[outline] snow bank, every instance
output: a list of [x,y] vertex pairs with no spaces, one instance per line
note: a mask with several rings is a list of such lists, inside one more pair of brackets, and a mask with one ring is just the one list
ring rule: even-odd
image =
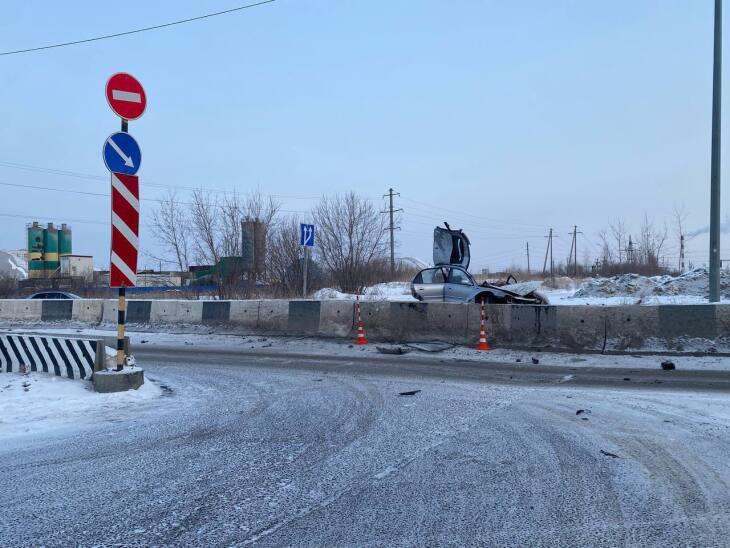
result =
[[[377,284],[366,288],[361,296],[361,300],[366,301],[415,301],[410,291],[410,282],[389,282]],[[355,300],[355,294],[344,293],[334,288],[323,288],[314,293],[312,297],[315,300]]]
[[34,372],[29,374],[9,373],[0,373],[0,441],[21,436],[25,437],[73,427],[77,428],[85,423],[91,424],[112,416],[122,408],[127,407],[137,408],[141,402],[150,401],[161,395],[161,388],[148,380],[140,389],[121,393],[101,394],[94,392],[90,381],[71,380],[43,373]]
[[[626,274],[605,278],[595,278],[584,281],[579,289],[570,298],[592,298],[633,297],[647,303],[656,304],[667,301],[667,299],[657,299],[661,297],[677,297],[676,302],[683,303],[704,300],[709,292],[709,271],[705,268],[699,268],[676,277],[670,276],[660,276],[648,277],[635,274]],[[721,298],[730,300],[730,272],[721,271]]]

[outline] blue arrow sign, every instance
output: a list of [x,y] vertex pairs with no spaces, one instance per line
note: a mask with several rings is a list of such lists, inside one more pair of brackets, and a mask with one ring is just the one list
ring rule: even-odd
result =
[[118,132],[109,136],[104,144],[103,151],[103,157],[107,168],[112,172],[130,175],[135,175],[139,169],[141,162],[141,151],[135,139],[127,133],[123,132]]
[[315,225],[311,224],[305,224],[301,223],[300,226],[300,245],[310,247],[314,247]]

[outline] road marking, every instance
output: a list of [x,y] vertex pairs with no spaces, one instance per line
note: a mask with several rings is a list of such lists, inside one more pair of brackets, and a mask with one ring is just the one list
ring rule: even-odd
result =
[[116,90],[112,89],[112,98],[116,100],[138,103],[142,102],[141,93],[130,92],[121,90]]
[[125,166],[130,167],[134,167],[134,165],[131,157],[128,157],[110,136],[107,141],[118,154],[124,161]]

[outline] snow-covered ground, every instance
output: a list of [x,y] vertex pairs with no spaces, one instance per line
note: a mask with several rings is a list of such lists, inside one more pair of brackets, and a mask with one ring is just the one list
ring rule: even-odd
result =
[[[635,274],[626,274],[605,278],[591,278],[584,280],[577,286],[571,278],[563,277],[557,279],[557,289],[543,285],[539,291],[554,305],[583,305],[606,306],[637,305],[696,304],[707,304],[708,283],[709,277],[707,269],[699,268],[679,276],[660,276],[648,277]],[[365,301],[415,301],[410,292],[410,282],[390,282],[375,285],[364,289],[361,299]],[[317,300],[354,300],[356,295],[341,292],[333,288],[324,288],[314,293],[313,298]],[[730,273],[723,271],[721,278],[721,302],[730,303]]]
[[[440,352],[424,352],[413,349],[400,357],[407,360],[416,355],[421,360],[424,356],[439,360],[481,362],[521,363],[529,368],[534,357],[542,365],[581,367],[608,367],[646,369],[659,369],[662,360],[669,359],[680,369],[703,370],[730,370],[730,357],[713,355],[703,356],[669,356],[660,352],[655,354],[611,355],[519,350],[496,348],[490,351],[481,351],[465,346],[455,346]],[[395,345],[374,343],[364,346],[354,346],[351,341],[296,337],[275,337],[188,333],[144,333],[128,331],[133,352],[141,345],[170,345],[221,348],[236,348],[274,352],[335,356],[351,356],[356,357],[381,355],[377,347],[390,347]],[[115,333],[111,330],[85,329],[75,333],[87,336],[110,336]],[[68,334],[68,330],[58,329],[40,329],[33,332],[49,334]]]
[[[360,297],[364,301],[417,301],[410,293],[410,282],[388,282],[374,285],[365,289]],[[342,292],[334,288],[323,288],[314,293],[311,297],[315,300],[355,300],[356,295]]]
[[162,394],[160,387],[148,379],[140,389],[121,393],[101,394],[94,392],[90,382],[82,380],[71,380],[44,373],[33,372],[28,374],[12,373],[0,373],[0,441],[10,438],[20,438],[50,431],[56,432],[65,428],[77,428],[78,424],[92,422],[96,416],[99,420],[110,419],[121,410],[132,406],[139,408],[140,404],[149,403]]

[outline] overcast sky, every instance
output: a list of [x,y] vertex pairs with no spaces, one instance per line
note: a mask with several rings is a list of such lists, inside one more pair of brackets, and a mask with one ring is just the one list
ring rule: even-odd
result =
[[[487,1],[465,0],[309,1],[279,0],[267,5],[180,26],[105,41],[0,58],[0,249],[25,247],[25,223],[34,220],[72,223],[75,253],[93,254],[97,267],[108,267],[109,211],[108,191],[109,179],[101,157],[102,143],[120,124],[105,102],[104,85],[111,73],[122,71],[136,75],[146,87],[149,104],[143,117],[129,126],[142,148],[141,189],[143,198],[159,198],[168,186],[247,191],[255,189],[280,196],[285,210],[306,212],[321,194],[352,189],[384,205],[380,196],[391,186],[402,195],[395,203],[404,209],[397,254],[431,260],[432,227],[445,220],[472,236],[473,271],[525,262],[525,243],[530,241],[533,268],[542,262],[547,231],[554,227],[556,258],[567,256],[573,224],[579,228],[579,257],[598,253],[597,232],[613,219],[622,218],[635,233],[645,213],[659,224],[670,223],[674,204],[686,207],[690,231],[708,224],[712,56],[712,0],[597,0]],[[93,0],[61,2],[3,2],[0,8],[0,51],[12,50],[124,31],[242,5],[244,0],[127,1],[118,5]],[[689,256],[697,265],[707,262],[706,237],[691,241]],[[157,255],[154,233],[145,227],[140,245]],[[674,262],[679,246],[672,235],[666,253]],[[143,201],[143,223],[147,224],[154,201]],[[730,233],[722,244],[724,258],[730,258]],[[15,187],[7,184],[49,187],[61,192]],[[724,183],[723,205],[728,204],[728,183]],[[729,174],[726,153],[722,170]]]

